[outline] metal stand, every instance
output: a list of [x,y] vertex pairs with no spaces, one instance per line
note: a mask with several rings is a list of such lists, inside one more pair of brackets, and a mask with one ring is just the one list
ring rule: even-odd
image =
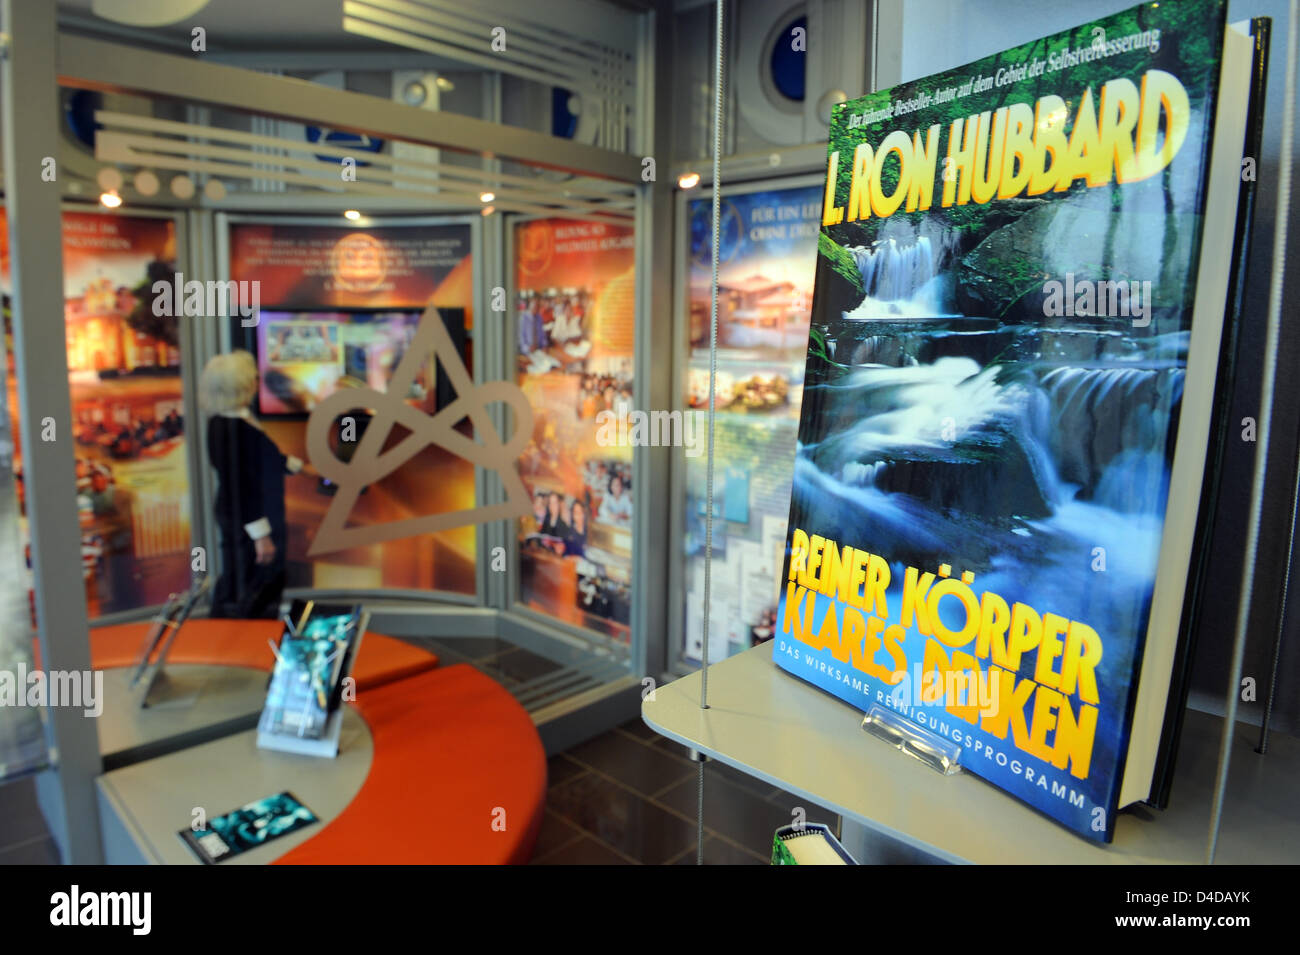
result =
[[956,774],[961,771],[960,763],[961,745],[922,728],[911,721],[887,708],[879,705],[872,705],[862,722],[862,728],[870,734],[890,744],[901,752],[918,760],[945,776]]
[[[714,132],[712,174],[712,227],[711,250],[712,273],[710,319],[710,364],[708,398],[707,433],[705,566],[702,596],[703,602],[703,642],[701,664],[701,709],[707,709],[707,678],[709,665],[711,574],[713,530],[713,489],[715,438],[720,229],[720,193],[724,76],[724,13],[726,0],[715,0],[715,63]],[[697,811],[697,865],[704,865],[704,827],[703,822],[705,767],[702,759],[699,765]]]

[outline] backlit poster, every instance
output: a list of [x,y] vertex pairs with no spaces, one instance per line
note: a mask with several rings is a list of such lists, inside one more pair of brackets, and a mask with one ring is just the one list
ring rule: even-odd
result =
[[598,420],[604,412],[626,419],[632,408],[635,317],[634,238],[632,227],[578,220],[548,219],[518,223],[514,228],[517,379],[535,414],[533,439],[519,462],[520,474],[532,499],[534,513],[518,522],[519,602],[562,621],[626,641],[630,638],[632,530],[632,449],[608,438],[614,429],[601,430]]
[[[152,283],[171,279],[176,267],[175,227],[171,218],[134,217],[84,212],[63,213],[63,268],[67,351],[82,549],[81,571],[86,587],[89,617],[163,603],[172,592],[188,589],[191,576],[191,519],[177,319],[153,315]],[[23,477],[9,306],[5,304],[9,401],[16,447],[14,462],[21,502]],[[0,256],[7,300],[9,269],[6,223]]]
[[[820,186],[733,194],[723,199],[721,208],[718,319],[718,358],[715,385],[715,446],[713,548],[710,624],[710,660],[720,659],[772,637],[777,599],[776,584],[783,552],[802,388],[821,201]],[[687,406],[700,412],[700,431],[708,407],[712,213],[710,197],[689,201],[688,300],[690,351],[687,363]],[[688,660],[700,660],[702,649],[707,458],[687,455],[684,540],[686,602],[681,653]]]
[[[472,373],[473,286],[470,225],[462,224],[383,226],[363,229],[334,225],[238,223],[230,231],[231,280],[257,281],[261,307],[257,325],[244,330],[244,346],[257,358],[260,380],[256,411],[265,430],[283,452],[305,458],[306,415],[324,398],[342,388],[372,388],[383,393],[414,334],[421,314],[429,302],[438,307],[467,368]],[[288,587],[421,590],[473,594],[476,589],[476,529],[470,526],[306,556],[337,488],[326,480],[302,474],[286,477]],[[427,515],[476,507],[475,468],[469,461],[438,446],[426,446],[413,458],[361,492],[347,522],[348,527],[381,525]],[[429,363],[402,399],[430,415],[455,398],[443,374]],[[335,455],[346,461],[372,420],[359,408],[351,426],[339,420],[330,437]]]

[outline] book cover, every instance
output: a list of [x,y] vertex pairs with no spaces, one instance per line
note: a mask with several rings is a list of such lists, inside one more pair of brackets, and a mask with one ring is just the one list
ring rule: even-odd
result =
[[957,68],[842,104],[833,111],[817,270],[774,658],[784,669],[864,709],[877,703],[962,747],[962,765],[1082,835],[1101,842],[1112,838],[1165,524],[1184,389],[1213,389],[1215,381],[1186,381],[1225,19],[1223,0],[1181,2],[1149,3]]
[[205,827],[198,829],[184,829],[177,832],[181,839],[204,864],[216,864],[260,846],[318,821],[318,817],[291,793],[286,791],[248,804],[238,809],[211,819]]

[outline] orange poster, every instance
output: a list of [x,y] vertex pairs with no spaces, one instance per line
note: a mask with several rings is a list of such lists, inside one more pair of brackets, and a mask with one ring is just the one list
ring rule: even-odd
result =
[[632,448],[602,441],[597,419],[603,411],[626,417],[632,408],[635,318],[634,235],[631,227],[577,220],[549,219],[520,223],[515,230],[516,270],[517,376],[535,414],[533,439],[520,462],[520,473],[532,498],[533,514],[519,521],[520,602],[563,621],[625,641],[630,637],[632,533]]
[[[171,592],[188,589],[191,577],[191,513],[177,319],[153,315],[151,287],[155,281],[170,280],[176,266],[175,229],[171,218],[132,217],[90,212],[63,213],[63,265],[66,333],[72,420],[57,427],[69,427],[76,449],[78,505],[82,536],[82,569],[91,617],[165,602]],[[16,443],[20,444],[9,304],[8,226],[0,209],[0,264],[4,285],[10,411]],[[23,486],[21,445],[14,457],[20,492]]]

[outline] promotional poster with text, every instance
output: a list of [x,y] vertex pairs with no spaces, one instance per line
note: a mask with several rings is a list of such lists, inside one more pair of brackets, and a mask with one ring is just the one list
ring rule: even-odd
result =
[[535,413],[533,438],[520,461],[520,473],[532,499],[532,514],[518,522],[521,603],[558,619],[626,642],[630,637],[632,522],[632,448],[618,439],[628,428],[601,428],[604,420],[627,420],[632,409],[635,318],[634,237],[631,226],[581,220],[543,219],[519,223],[514,227],[517,352],[517,379]]

